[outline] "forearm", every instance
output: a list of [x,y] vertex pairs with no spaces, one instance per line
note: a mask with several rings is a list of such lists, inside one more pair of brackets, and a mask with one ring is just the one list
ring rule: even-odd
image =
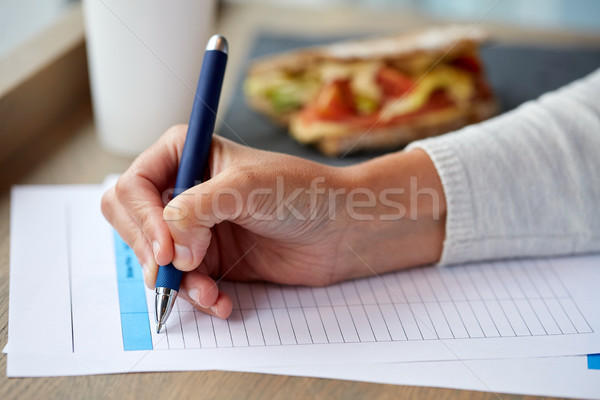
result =
[[[400,152],[381,157],[365,163],[344,168],[346,176],[351,177],[350,188],[346,200],[349,223],[341,251],[348,257],[345,263],[353,266],[354,276],[361,276],[373,273],[381,273],[404,268],[435,263],[440,259],[444,237],[446,210],[445,198],[440,179],[432,162],[426,153],[419,149],[407,152]],[[372,207],[359,207],[368,204],[371,195]]]

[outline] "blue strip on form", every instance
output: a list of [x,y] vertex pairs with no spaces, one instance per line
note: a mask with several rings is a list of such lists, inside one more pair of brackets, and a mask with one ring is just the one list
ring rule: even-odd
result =
[[142,274],[142,270],[133,251],[121,238],[115,230],[114,235],[119,299],[124,350],[153,350],[144,283]]
[[600,370],[600,353],[598,354],[591,354],[587,356],[588,360],[588,369],[595,369]]

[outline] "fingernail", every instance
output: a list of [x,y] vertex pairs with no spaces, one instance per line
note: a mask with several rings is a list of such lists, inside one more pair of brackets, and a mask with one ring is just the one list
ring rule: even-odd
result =
[[208,308],[208,305],[202,304],[201,300],[200,302],[199,290],[197,288],[193,288],[189,290],[188,291],[188,297],[190,297],[190,299],[199,305],[204,308]]
[[160,246],[159,242],[155,240],[156,241],[153,241],[152,245],[155,259],[157,259],[158,255],[160,251]]
[[187,293],[189,298],[194,302],[197,303],[199,303],[198,299],[199,295],[199,292],[197,288],[191,288],[193,289],[189,289]]
[[150,269],[146,263],[145,262],[142,266],[142,270],[144,282],[147,287],[152,289],[153,287],[153,282],[148,282],[148,278],[150,271]]
[[218,306],[216,305],[214,305],[210,307],[210,310],[216,315],[218,315]]
[[177,263],[181,267],[187,267],[191,265],[193,261],[193,257],[190,248],[182,245],[175,244],[175,259]]

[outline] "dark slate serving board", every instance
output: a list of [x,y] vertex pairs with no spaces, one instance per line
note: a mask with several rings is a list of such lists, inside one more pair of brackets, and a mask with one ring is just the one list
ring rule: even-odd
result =
[[[515,46],[493,44],[483,48],[482,53],[489,79],[500,101],[503,111],[511,110],[526,101],[537,98],[544,93],[558,88],[572,81],[588,74],[600,67],[600,49]],[[381,154],[373,152],[350,155],[343,158],[331,158],[323,155],[313,148],[299,144],[287,135],[284,130],[274,125],[268,120],[250,110],[245,103],[242,87],[244,76],[238,77],[226,77],[228,79],[238,78],[234,96],[225,116],[225,123],[217,131],[223,136],[253,147],[291,154],[327,164],[344,165],[360,162]],[[254,58],[299,47],[331,42],[340,38],[317,39],[265,34],[258,35],[250,52],[247,64]]]

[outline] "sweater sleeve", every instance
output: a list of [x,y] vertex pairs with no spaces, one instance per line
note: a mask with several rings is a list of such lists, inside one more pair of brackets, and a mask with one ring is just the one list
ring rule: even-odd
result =
[[495,118],[445,135],[414,142],[407,149],[421,148],[430,156],[440,176],[446,198],[447,208],[446,233],[440,265],[504,258],[564,255],[600,251],[600,69],[590,75]]

